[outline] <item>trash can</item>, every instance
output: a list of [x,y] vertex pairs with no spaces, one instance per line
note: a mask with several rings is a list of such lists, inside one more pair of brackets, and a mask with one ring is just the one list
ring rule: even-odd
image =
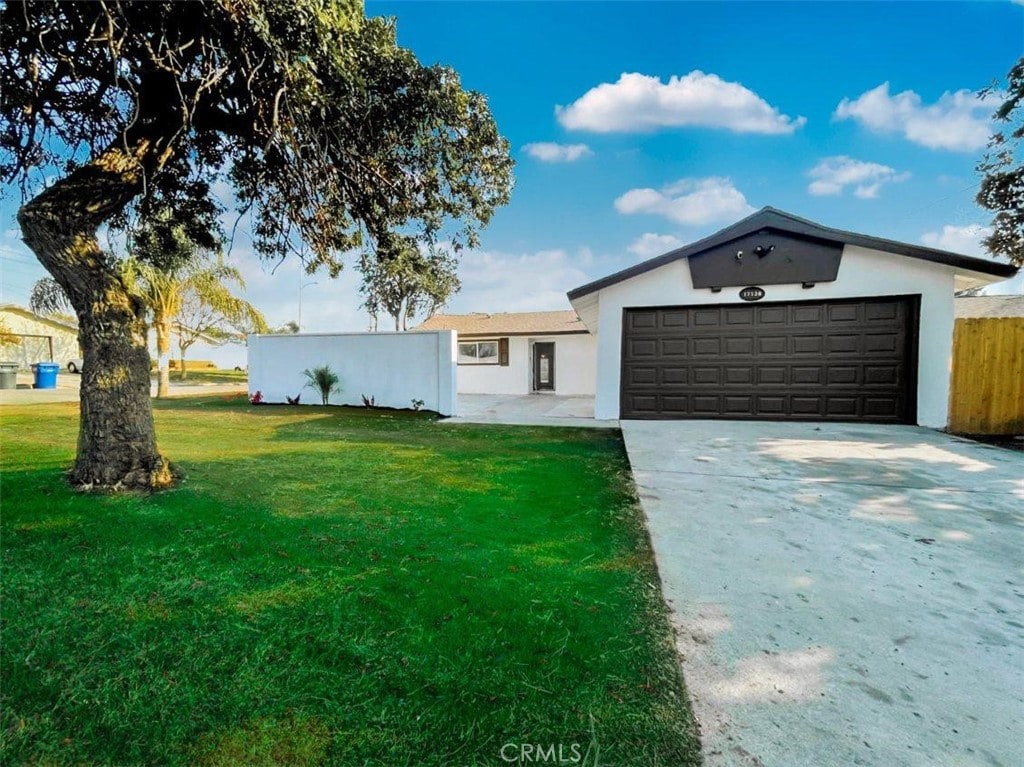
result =
[[57,375],[60,368],[59,364],[52,362],[40,362],[32,365],[32,369],[34,372],[34,388],[39,389],[55,389],[57,382]]
[[16,378],[19,365],[17,362],[3,361],[0,364],[0,389],[17,389],[17,382]]

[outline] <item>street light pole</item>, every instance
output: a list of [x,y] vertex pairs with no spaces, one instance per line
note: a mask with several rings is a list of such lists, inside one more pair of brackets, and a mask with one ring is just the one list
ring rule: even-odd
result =
[[307,287],[318,284],[316,281],[309,282],[304,284],[302,282],[302,273],[300,270],[299,277],[298,304],[298,318],[297,322],[298,328],[298,332],[302,332],[302,291]]

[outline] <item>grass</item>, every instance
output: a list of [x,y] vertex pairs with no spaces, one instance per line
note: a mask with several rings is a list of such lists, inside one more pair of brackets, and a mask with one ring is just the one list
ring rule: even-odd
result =
[[153,496],[85,496],[68,491],[61,478],[74,453],[77,405],[2,407],[2,641],[0,645],[0,763],[47,765],[502,765],[503,744],[561,744],[567,758],[578,743],[583,765],[691,765],[699,763],[699,748],[618,432],[436,424],[428,414],[313,407],[250,407],[241,396],[171,399],[154,405],[162,447],[187,474],[181,488]]
[[[247,372],[224,369],[186,369],[186,379],[182,382],[180,371],[170,370],[170,379],[171,383],[197,384],[210,383],[224,384],[235,383],[244,385],[247,381]],[[155,381],[158,373],[153,370],[151,376]]]

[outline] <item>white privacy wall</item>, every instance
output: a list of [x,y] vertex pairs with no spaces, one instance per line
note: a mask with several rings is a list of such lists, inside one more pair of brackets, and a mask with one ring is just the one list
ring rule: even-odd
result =
[[[920,295],[917,421],[921,425],[943,429],[947,423],[953,324],[954,270],[943,265],[854,246],[845,245],[837,280],[804,290],[800,285],[766,285],[764,302],[907,295]],[[623,308],[735,303],[749,306],[737,297],[739,288],[727,288],[716,294],[707,289],[694,289],[686,261],[681,259],[669,264],[600,290],[595,303],[594,296],[585,296],[574,303],[582,318],[591,326],[596,308],[598,333],[598,377],[594,416],[599,419],[619,418],[622,330]]]
[[[596,338],[588,333],[546,336],[509,336],[509,363],[506,367],[495,364],[458,364],[458,392],[466,394],[501,394],[518,395],[531,393],[533,384],[532,347],[536,342],[553,342],[555,346],[555,394],[566,396],[594,395],[596,387]],[[477,339],[463,338],[469,342]]]
[[423,408],[447,416],[456,415],[456,338],[453,330],[410,333],[284,334],[249,336],[248,357],[249,394],[260,391],[266,403],[283,403],[301,393],[301,404],[320,405],[320,392],[308,386],[303,370],[328,365],[340,378],[340,392],[331,396],[330,403],[337,405],[362,405],[362,395],[374,397],[377,407],[410,408],[413,399],[424,400]]

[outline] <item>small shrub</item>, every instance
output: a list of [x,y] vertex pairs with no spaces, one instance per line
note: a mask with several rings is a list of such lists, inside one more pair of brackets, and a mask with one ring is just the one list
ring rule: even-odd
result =
[[411,401],[413,411],[418,411],[424,406],[425,402],[424,400],[420,399],[413,398]]
[[315,389],[319,391],[321,395],[323,405],[328,405],[331,394],[339,392],[341,389],[339,385],[340,378],[328,365],[304,370],[303,372],[307,379],[307,386]]
[[372,394],[369,398],[365,395],[361,395],[362,400],[364,407],[375,407],[375,398]]
[[250,403],[253,405],[258,405],[263,404],[263,396],[261,391],[258,390],[251,395],[250,396]]

